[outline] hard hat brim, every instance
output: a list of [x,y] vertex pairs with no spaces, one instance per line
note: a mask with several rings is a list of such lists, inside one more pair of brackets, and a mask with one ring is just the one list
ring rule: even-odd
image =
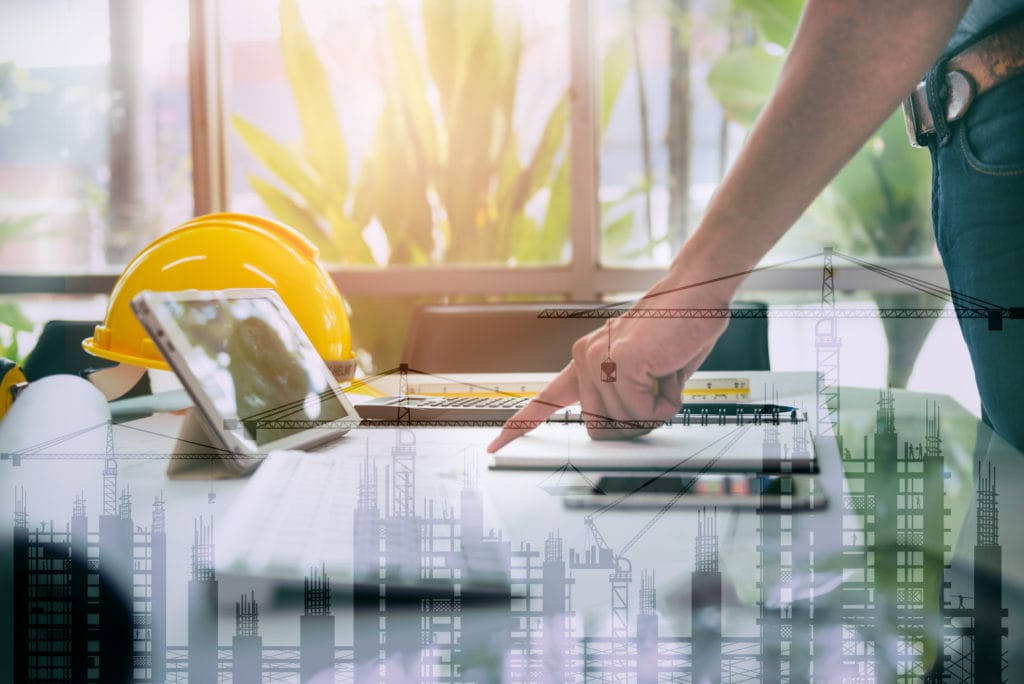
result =
[[97,345],[94,337],[90,337],[82,341],[82,348],[90,354],[110,361],[144,367],[156,370],[170,371],[171,369],[165,360],[139,357],[134,355],[116,352]]

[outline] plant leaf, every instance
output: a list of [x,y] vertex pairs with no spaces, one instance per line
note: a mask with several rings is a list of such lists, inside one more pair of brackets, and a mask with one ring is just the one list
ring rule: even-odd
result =
[[602,135],[607,126],[611,113],[631,64],[629,36],[625,33],[610,45],[603,59],[601,70],[600,108],[600,130]]
[[[454,2],[458,9],[454,16],[454,43],[456,50],[456,84],[460,90],[466,82],[480,66],[473,61],[473,56],[477,52],[479,40],[494,26],[494,0],[472,0],[468,2]],[[492,80],[497,71],[485,74]]]
[[804,0],[734,0],[733,9],[749,12],[767,41],[787,48],[791,44],[804,4]]
[[[392,263],[411,263],[416,254],[429,254],[433,247],[432,214],[427,198],[427,185],[422,174],[417,173],[411,151],[406,143],[404,124],[393,100],[388,98],[379,117],[374,140],[363,168],[357,195],[358,201],[369,205],[386,233],[391,249]],[[414,244],[419,250],[411,249]]]
[[303,21],[295,0],[280,0],[281,47],[284,64],[295,99],[303,131],[305,155],[323,179],[327,194],[344,197],[349,190],[347,150],[331,95],[330,84],[324,67]]
[[456,12],[459,5],[448,0],[423,0],[421,7],[423,20],[427,64],[432,81],[437,89],[443,117],[448,117],[457,88],[457,49],[455,37]]
[[426,176],[437,163],[438,153],[437,128],[429,102],[421,63],[415,49],[413,40],[397,2],[393,0],[387,6],[387,32],[392,58],[394,73],[390,83],[390,94],[394,102],[399,104],[406,135],[414,153],[414,158],[419,173]]
[[570,178],[571,168],[570,161],[566,157],[561,165],[550,188],[550,194],[546,214],[543,222],[539,241],[541,249],[537,251],[537,261],[553,261],[560,258],[568,235],[571,217],[570,206]]
[[328,204],[326,200],[326,190],[313,170],[295,153],[258,127],[238,115],[232,115],[232,123],[248,150],[271,171],[292,187],[310,206],[314,211],[323,212]]
[[569,97],[567,92],[558,102],[552,111],[549,117],[537,146],[534,151],[533,159],[524,174],[526,176],[522,195],[514,206],[516,210],[520,209],[535,193],[549,182],[554,162],[557,156],[564,149],[565,134],[568,127],[569,109]]
[[518,92],[518,82],[523,46],[521,25],[517,17],[513,15],[507,15],[500,18],[502,30],[494,31],[492,26],[489,31],[500,48],[499,52],[503,63],[500,73],[503,86],[501,90],[500,105],[503,120],[508,124],[508,129],[511,130],[515,109],[515,103]]
[[13,302],[0,302],[0,322],[17,332],[28,332],[34,330],[34,324],[23,312],[19,305]]
[[610,222],[602,229],[601,242],[602,252],[606,255],[618,255],[625,246],[632,234],[635,222],[635,215],[633,211],[628,211],[618,218]]
[[883,255],[909,256],[922,253],[931,247],[930,210],[927,200],[930,177],[929,157],[906,145],[901,112],[892,115],[832,181],[832,199],[843,202],[856,220],[847,228],[861,231],[868,244],[870,252]]
[[707,84],[729,118],[747,126],[751,125],[768,99],[781,72],[783,60],[780,56],[769,55],[760,45],[736,49],[724,55],[715,62],[707,77]]
[[634,260],[638,258],[651,255],[656,248],[663,244],[671,244],[672,235],[666,235],[649,242],[645,245],[636,249],[623,253],[619,258],[626,262]]
[[516,245],[515,261],[523,263],[532,263],[542,259],[543,243],[539,240],[540,234],[539,227],[535,221],[524,213],[520,212],[512,215],[508,219],[509,244]]
[[448,124],[449,153],[444,168],[444,184],[438,184],[452,227],[452,243],[449,257],[456,260],[488,260],[493,257],[493,243],[489,239],[488,189],[497,163],[492,157],[495,153],[494,139],[497,104],[499,100],[501,83],[493,77],[500,63],[498,47],[486,33],[482,31],[468,60],[477,67],[469,70],[457,96],[452,117]]
[[37,223],[45,216],[42,214],[36,214],[18,218],[4,218],[0,219],[0,244],[12,241],[28,239],[34,239],[40,237],[41,231],[37,230]]
[[272,184],[253,174],[248,174],[247,179],[250,185],[273,216],[285,224],[294,228],[311,240],[320,251],[322,257],[328,261],[337,261],[337,256],[334,250],[334,246],[328,241],[328,236],[317,221],[315,213],[300,205],[284,192]]

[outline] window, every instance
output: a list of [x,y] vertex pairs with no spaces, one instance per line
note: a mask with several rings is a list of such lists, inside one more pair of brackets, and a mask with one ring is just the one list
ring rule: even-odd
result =
[[43,321],[60,318],[99,319],[105,306],[105,295],[125,261],[156,235],[193,215],[189,114],[187,0],[40,0],[29,3],[6,2],[0,9],[0,158],[0,293],[26,293],[34,296],[0,300],[0,355],[17,359],[27,352]]
[[[105,295],[125,261],[154,236],[195,214],[227,209],[277,215],[315,238],[347,297],[537,297],[594,300],[643,291],[654,282],[693,226],[741,142],[748,122],[783,56],[797,11],[771,22],[752,11],[737,15],[726,0],[487,0],[430,4],[401,0],[394,14],[382,0],[43,0],[0,5],[0,39],[7,48],[0,70],[0,292]],[[856,204],[840,181],[768,257],[770,264],[814,254],[826,243],[870,260],[895,257],[902,272],[944,284],[926,224],[916,222],[912,239],[888,240],[894,220],[873,206]],[[821,262],[815,259],[751,275],[745,294],[780,304],[817,304],[821,286]],[[864,163],[899,155],[910,185],[927,175],[927,154],[905,147],[899,120],[893,119],[862,153]],[[837,283],[856,303],[907,292],[905,286],[837,261]],[[796,322],[772,327],[773,367],[805,369],[812,337]],[[47,299],[2,308],[1,344],[69,305]],[[927,358],[957,357],[970,369],[955,324],[943,322],[928,339]],[[949,382],[946,374],[919,373],[918,387],[948,392],[952,381],[968,392],[961,402],[977,407],[969,371]],[[884,357],[866,355],[843,363],[870,384],[885,385]],[[901,190],[903,212],[927,217],[927,183],[921,193]],[[887,331],[875,320],[870,331],[850,333],[896,344],[916,335]],[[97,299],[76,300],[83,317],[98,318]],[[871,182],[854,169],[846,184]],[[730,93],[749,96],[745,108],[730,100]],[[937,306],[921,301],[893,306]]]
[[15,268],[20,272],[101,272],[120,265],[158,234],[192,214],[187,62],[188,40],[187,1],[43,0],[30,3],[4,3],[0,8],[0,42],[5,48],[0,63],[0,254],[6,270]]
[[[2,30],[12,58],[0,71],[5,116],[0,127],[0,171],[18,182],[5,184],[0,210],[4,221],[29,220],[41,213],[39,237],[0,246],[6,264],[17,264],[17,275],[34,270],[112,272],[150,238],[196,212],[220,209],[268,212],[269,185],[295,199],[294,183],[268,168],[269,151],[254,154],[254,139],[295,152],[302,140],[301,116],[282,55],[280,8],[295,5],[302,29],[323,69],[344,150],[346,181],[333,197],[343,217],[366,218],[354,188],[382,143],[374,138],[387,128],[386,103],[397,103],[395,89],[420,80],[421,111],[405,111],[447,149],[426,159],[487,170],[479,191],[468,198],[445,198],[437,176],[414,189],[432,225],[399,226],[392,237],[376,215],[352,229],[368,246],[357,258],[346,243],[324,251],[336,263],[401,265],[457,262],[464,265],[442,283],[426,274],[398,279],[360,269],[346,277],[347,293],[401,292],[563,294],[582,300],[643,289],[655,279],[696,220],[742,137],[742,129],[728,121],[707,77],[730,52],[753,46],[776,58],[783,50],[748,17],[731,15],[724,0],[501,0],[437,5],[450,15],[483,21],[481,7],[492,7],[500,45],[492,54],[461,52],[465,72],[497,73],[512,64],[519,45],[517,76],[499,87],[501,98],[513,99],[508,120],[493,112],[491,147],[516,138],[505,163],[523,166],[541,155],[547,173],[534,179],[522,212],[525,222],[542,225],[556,198],[564,231],[542,249],[480,248],[500,207],[495,152],[481,160],[458,155],[451,138],[469,138],[470,132],[445,118],[436,35],[419,2],[404,0],[396,18],[377,0],[340,3],[319,0],[195,2],[191,40],[206,47],[189,86],[187,60],[190,21],[186,1],[51,0],[3,10]],[[752,277],[751,288],[818,290],[819,264]],[[189,94],[199,115],[212,112],[211,131],[197,131],[195,207],[190,192]],[[813,253],[822,243],[798,234],[779,256]],[[541,144],[545,129],[561,131],[559,103],[569,94],[564,135],[548,148]],[[462,246],[456,225],[465,215],[481,231]],[[885,289],[878,281],[860,274],[849,289]],[[565,193],[559,171],[575,159],[571,191]],[[388,197],[404,206],[406,187],[394,187]],[[109,277],[79,286],[103,293]],[[227,148],[226,164],[216,167],[218,144]],[[684,108],[672,94],[682,88],[691,105]],[[56,289],[51,282],[37,279],[38,290]],[[319,230],[329,232],[328,219],[318,216]],[[587,179],[593,166],[600,168],[596,182]]]

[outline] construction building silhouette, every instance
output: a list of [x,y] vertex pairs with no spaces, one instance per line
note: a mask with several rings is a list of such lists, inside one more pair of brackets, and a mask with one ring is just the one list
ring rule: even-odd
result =
[[154,500],[150,527],[135,526],[130,495],[126,489],[117,496],[117,465],[109,458],[104,466],[104,500],[97,530],[90,530],[84,495],[75,498],[70,522],[59,532],[53,522],[39,524],[34,530],[29,528],[27,496],[23,488],[16,497],[13,542],[14,571],[11,601],[15,630],[13,674],[16,681],[40,681],[165,682],[167,580],[166,573],[166,519],[162,496]]
[[[148,528],[135,524],[129,492],[118,491],[116,461],[106,460],[102,471],[104,500],[97,528],[90,529],[84,496],[74,499],[70,522],[59,532],[51,522],[30,527],[27,493],[18,491],[14,524],[15,681],[79,681],[208,682],[308,679],[332,670],[336,681],[483,681],[499,675],[508,681],[796,681],[825,676],[815,659],[836,646],[822,626],[840,623],[842,681],[985,681],[1002,679],[1005,609],[1002,604],[996,472],[978,465],[973,585],[952,585],[944,560],[946,530],[940,415],[936,405],[926,406],[924,440],[900,444],[892,392],[880,392],[874,432],[855,453],[843,450],[844,490],[837,520],[844,576],[836,604],[813,604],[796,594],[815,564],[813,528],[799,524],[806,515],[766,509],[759,512],[760,603],[755,634],[729,635],[726,626],[717,512],[698,511],[696,537],[680,542],[695,562],[690,577],[690,635],[668,634],[659,613],[653,569],[633,570],[625,556],[650,527],[650,521],[616,551],[602,536],[592,516],[584,527],[590,545],[566,550],[561,533],[549,530],[539,547],[523,540],[514,546],[489,526],[473,467],[466,466],[456,505],[416,495],[414,433],[397,429],[389,458],[376,463],[369,453],[361,468],[354,520],[353,644],[338,646],[331,583],[325,568],[311,568],[304,581],[303,610],[297,621],[298,645],[267,645],[260,633],[260,609],[252,592],[235,603],[235,634],[229,644],[220,645],[212,521],[193,521],[190,577],[167,579],[166,503],[157,496]],[[572,605],[579,573],[605,572],[610,590],[608,633],[585,634]],[[762,424],[764,459],[784,463],[807,447],[807,423],[779,424]],[[179,582],[188,584],[188,631],[185,645],[167,646],[167,590]]]

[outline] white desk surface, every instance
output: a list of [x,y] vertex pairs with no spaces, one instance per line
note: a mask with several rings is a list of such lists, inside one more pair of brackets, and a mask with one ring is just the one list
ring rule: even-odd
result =
[[[149,526],[153,499],[162,494],[167,510],[169,600],[168,607],[168,644],[185,644],[187,618],[183,592],[189,577],[189,553],[197,518],[215,523],[246,484],[246,479],[176,481],[166,478],[166,457],[182,419],[181,414],[163,414],[114,427],[119,487],[130,491],[136,525]],[[492,502],[495,520],[484,525],[499,528],[515,549],[527,544],[542,553],[549,534],[561,536],[565,550],[582,550],[586,540],[585,511],[567,510],[560,498],[542,489],[550,473],[489,471],[485,447],[498,430],[417,428],[418,459],[443,460],[448,466],[434,469],[459,479],[466,467],[475,468],[478,484]],[[634,603],[642,569],[654,571],[663,634],[690,634],[689,595],[695,560],[698,514],[692,510],[672,510],[645,529],[655,511],[609,511],[594,521],[612,549],[621,548],[640,534],[628,553],[633,571]],[[62,530],[70,516],[75,495],[85,495],[92,529],[102,506],[102,459],[24,459],[19,467],[0,461],[0,509],[9,521],[14,511],[14,493],[24,490],[31,527],[44,523]],[[977,467],[972,463],[976,420],[948,398],[897,392],[897,427],[902,439],[923,442],[925,400],[941,405],[947,500],[951,552],[958,552],[965,543],[958,531],[973,524],[971,509]],[[723,589],[723,634],[752,637],[759,635],[759,517],[755,512],[715,511]],[[831,533],[843,513],[845,476],[834,438],[816,441],[822,471],[820,479],[830,501],[826,510],[791,517],[794,530],[806,525],[819,532],[813,541],[818,567],[813,575],[796,580],[797,592],[831,594],[846,580],[843,562],[829,564],[825,559],[842,559],[858,541]],[[576,571],[572,606],[577,636],[609,634],[609,572]],[[878,390],[844,390],[842,432],[846,449],[859,452],[874,430]],[[814,374],[743,373],[750,378],[754,397],[774,385],[780,404],[790,398],[814,397]],[[295,615],[275,616],[270,605],[260,619],[267,641],[297,640]],[[1024,586],[1024,564],[1008,562],[1010,558],[1024,559],[1024,539],[1014,539],[1012,533],[1003,535],[1004,576]],[[343,439],[356,457],[364,456],[368,443],[384,445],[389,440],[380,428],[368,437],[361,427]],[[1024,468],[1007,455],[999,456],[1001,490],[1016,479],[1024,482]],[[1013,511],[1024,515],[1023,497],[1002,496],[1004,521]],[[557,426],[577,448],[586,449],[580,426]],[[223,643],[230,643],[234,615],[222,612],[220,632]],[[351,622],[340,618],[337,643],[351,643]],[[221,596],[237,597],[246,587],[221,586]],[[839,658],[839,650],[816,645],[824,659]],[[640,447],[634,440],[617,444],[625,455]],[[1024,616],[1024,602],[1011,608],[1010,616]],[[1011,636],[1020,635],[1018,618],[1012,617]],[[1020,654],[1013,653],[1010,661],[1020,668]],[[378,461],[391,457],[382,446]],[[807,406],[812,422],[815,407]]]

